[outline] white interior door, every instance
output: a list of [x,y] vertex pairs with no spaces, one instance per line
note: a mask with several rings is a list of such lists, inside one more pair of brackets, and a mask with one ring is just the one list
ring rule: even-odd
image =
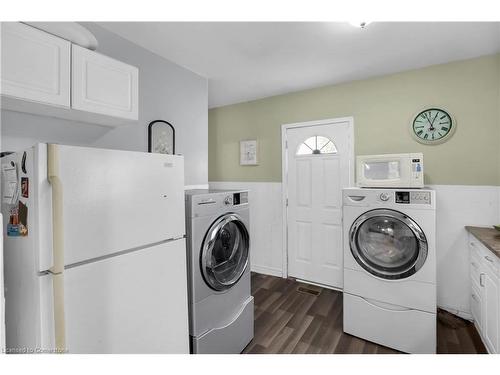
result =
[[337,288],[343,288],[342,213],[342,189],[351,185],[353,173],[352,125],[351,120],[331,120],[318,123],[308,123],[293,125],[285,130],[285,151],[286,185],[285,192],[287,199],[287,236],[288,258],[288,275],[300,279]]

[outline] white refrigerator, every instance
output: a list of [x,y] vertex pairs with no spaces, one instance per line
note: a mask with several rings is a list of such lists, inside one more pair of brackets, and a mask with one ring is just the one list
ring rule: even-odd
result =
[[[4,305],[4,287],[3,264],[3,232],[0,232],[0,354],[5,354],[5,319],[4,312],[5,314]],[[0,213],[0,225],[3,225],[2,215]]]
[[6,346],[9,353],[67,352],[72,353],[189,353],[189,347],[184,205],[184,162],[181,156],[46,144],[38,144],[31,148],[1,158],[5,290]]

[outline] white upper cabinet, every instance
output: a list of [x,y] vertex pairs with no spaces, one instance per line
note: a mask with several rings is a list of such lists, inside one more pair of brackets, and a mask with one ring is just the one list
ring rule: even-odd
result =
[[2,109],[110,126],[126,125],[138,120],[138,68],[76,45],[66,40],[19,22],[2,22],[1,27],[1,84],[0,89]]
[[70,107],[70,59],[71,43],[65,40],[20,23],[12,22],[3,22],[1,32],[1,94],[7,96],[47,104],[65,107]]
[[72,49],[72,108],[79,110],[132,120],[138,120],[138,68],[73,44]]

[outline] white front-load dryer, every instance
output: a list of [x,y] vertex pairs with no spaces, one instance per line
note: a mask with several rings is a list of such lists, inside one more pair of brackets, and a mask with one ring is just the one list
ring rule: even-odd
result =
[[186,228],[187,236],[189,312],[191,353],[216,353],[223,354],[240,353],[254,337],[254,306],[250,283],[250,251],[248,191],[190,190],[186,192]]
[[435,353],[436,347],[436,245],[435,192],[427,189],[379,189],[349,188],[343,190],[344,244],[344,332],[408,353]]

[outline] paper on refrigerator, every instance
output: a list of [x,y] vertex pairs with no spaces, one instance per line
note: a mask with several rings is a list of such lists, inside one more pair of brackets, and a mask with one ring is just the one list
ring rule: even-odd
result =
[[12,204],[16,202],[17,189],[18,181],[17,170],[16,165],[8,164],[2,164],[1,169],[2,167],[2,180],[3,184],[2,189],[2,199],[3,203]]

